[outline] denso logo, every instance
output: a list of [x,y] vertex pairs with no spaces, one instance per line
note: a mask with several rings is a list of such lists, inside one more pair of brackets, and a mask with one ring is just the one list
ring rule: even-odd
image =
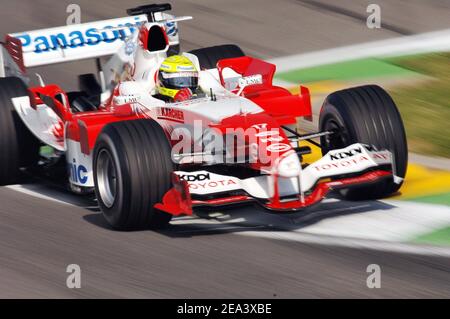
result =
[[209,173],[207,174],[186,175],[179,175],[180,179],[189,182],[196,182],[201,181],[210,180],[210,174]]
[[88,171],[86,167],[82,165],[77,165],[75,159],[73,159],[73,163],[68,163],[70,175],[71,180],[76,183],[86,184],[88,181],[88,177],[87,175]]
[[[131,22],[110,26],[109,25],[96,28],[92,27],[87,29],[77,29],[69,27],[60,29],[60,32],[54,29],[55,34],[49,34],[44,31],[40,35],[33,32],[23,34],[15,35],[15,37],[21,40],[25,52],[29,46],[34,46],[34,53],[44,53],[52,50],[56,50],[62,48],[66,49],[75,48],[86,46],[95,46],[104,43],[112,43],[118,40],[123,41],[146,21],[140,21],[140,17],[134,17],[135,22],[131,24]],[[116,30],[119,27],[124,27],[126,28]]]

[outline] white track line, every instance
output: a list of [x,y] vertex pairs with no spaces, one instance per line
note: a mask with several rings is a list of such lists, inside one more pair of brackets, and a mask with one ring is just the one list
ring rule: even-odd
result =
[[277,72],[285,72],[294,70],[304,68],[365,58],[376,57],[384,57],[433,52],[444,51],[450,50],[450,29],[403,37],[341,47],[325,50],[271,59],[270,62],[277,65]]
[[61,204],[74,206],[72,205],[75,205],[71,203],[62,199],[58,199],[55,197],[59,197],[62,195],[58,192],[54,191],[53,193],[45,194],[43,194],[48,192],[44,192],[42,188],[40,192],[38,187],[29,188],[29,185],[12,185],[10,186],[6,186],[6,188],[37,198],[44,199],[44,200],[56,202]]
[[[353,211],[343,206],[340,214],[329,212],[313,212],[312,215],[321,216],[320,221],[306,227],[299,229],[299,232],[318,235],[382,241],[401,242],[409,241],[414,239],[421,235],[425,234],[450,226],[450,208],[446,206],[403,201],[384,200],[377,203],[381,206],[376,206],[360,209],[350,207],[356,213],[350,213]],[[338,206],[337,203],[332,205],[326,205],[332,209],[334,205]],[[385,207],[380,203],[386,203]],[[356,206],[359,203],[352,203]]]
[[6,186],[6,188],[37,198],[43,199],[49,201],[55,202],[61,204],[78,207],[89,208],[85,205],[91,205],[91,203],[86,200],[86,198],[79,195],[73,194],[67,191],[56,189],[42,185],[38,184],[28,184],[24,185],[16,185]]

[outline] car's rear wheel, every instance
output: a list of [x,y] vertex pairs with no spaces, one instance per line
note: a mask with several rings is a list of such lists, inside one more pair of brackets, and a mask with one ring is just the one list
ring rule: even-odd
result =
[[[327,97],[321,111],[319,123],[320,131],[335,131],[334,135],[321,137],[322,154],[326,154],[330,150],[342,148],[355,143],[362,143],[373,145],[379,149],[386,149],[393,153],[395,161],[395,174],[399,177],[404,178],[406,174],[408,155],[408,151],[405,131],[400,114],[393,100],[385,90],[375,85],[369,85],[337,91]],[[401,184],[394,183],[393,179],[388,179],[366,186],[353,187],[341,192],[348,199],[371,199],[384,197],[396,192],[400,188]]]
[[217,62],[222,59],[233,58],[241,57],[246,55],[239,46],[231,44],[227,44],[223,45],[215,46],[203,48],[190,51],[189,53],[194,54],[199,60],[200,65],[201,69],[212,69],[216,68]]
[[171,215],[155,209],[154,205],[161,202],[164,195],[171,187],[171,175],[174,169],[171,157],[171,148],[168,140],[162,128],[153,120],[135,120],[109,124],[103,129],[98,138],[94,151],[94,174],[96,195],[101,209],[106,219],[117,230],[133,230],[164,227],[171,219]]
[[37,163],[39,156],[39,142],[22,121],[17,113],[13,104],[12,99],[17,97],[28,96],[28,90],[26,86],[20,78],[12,77],[0,78],[0,148],[1,152],[0,157],[0,185],[9,185],[17,182],[20,176],[20,168],[33,166]]

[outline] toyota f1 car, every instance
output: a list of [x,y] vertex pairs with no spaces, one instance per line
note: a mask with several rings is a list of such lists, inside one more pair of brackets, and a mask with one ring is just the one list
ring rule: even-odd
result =
[[[165,102],[154,96],[158,70],[164,58],[180,52],[178,23],[192,17],[175,17],[165,12],[171,9],[170,4],[154,4],[128,10],[129,17],[8,35],[0,50],[0,185],[14,184],[24,171],[55,173],[65,177],[71,190],[79,194],[95,193],[99,205],[107,221],[116,229],[125,230],[163,227],[175,216],[192,214],[195,207],[212,207],[246,203],[256,203],[275,213],[296,212],[318,203],[331,191],[338,191],[346,199],[363,199],[384,197],[396,192],[402,184],[407,165],[407,146],[403,124],[395,104],[386,91],[374,85],[351,88],[335,92],[327,97],[321,110],[318,131],[300,135],[296,128],[298,118],[312,119],[310,95],[306,87],[301,86],[297,96],[272,83],[276,67],[272,64],[245,55],[237,45],[215,46],[182,53],[194,63],[199,71],[199,85],[204,94],[183,102]],[[90,58],[97,59],[98,74],[79,75],[79,92],[66,92],[56,84],[46,84],[38,74],[39,86],[29,87],[28,71],[32,67]],[[311,150],[310,143],[321,147],[323,158],[308,164],[304,158]],[[208,147],[215,138],[214,148]]]

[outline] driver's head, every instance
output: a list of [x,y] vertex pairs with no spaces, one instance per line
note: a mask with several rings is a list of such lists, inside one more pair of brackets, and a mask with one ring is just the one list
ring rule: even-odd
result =
[[192,61],[184,56],[177,55],[166,58],[160,66],[158,77],[158,88],[159,94],[166,96],[173,100],[179,91],[185,89],[189,89],[194,92],[198,87],[198,71]]

